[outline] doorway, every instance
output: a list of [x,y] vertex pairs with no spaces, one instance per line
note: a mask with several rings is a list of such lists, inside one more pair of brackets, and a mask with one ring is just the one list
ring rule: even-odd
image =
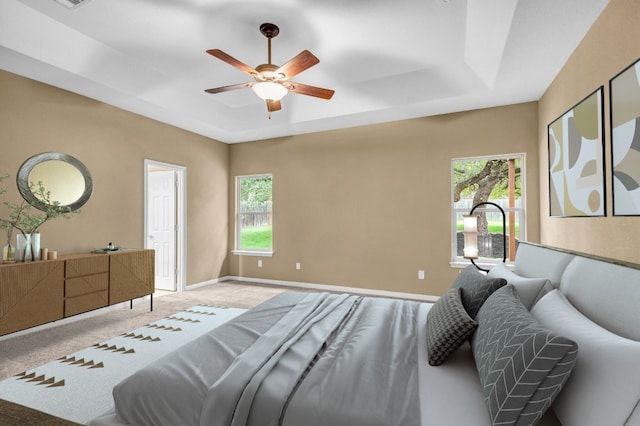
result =
[[155,286],[157,290],[184,291],[186,284],[186,276],[185,272],[186,262],[185,250],[186,234],[186,167],[145,159],[144,163],[145,177],[144,181],[145,189],[145,248],[155,250]]

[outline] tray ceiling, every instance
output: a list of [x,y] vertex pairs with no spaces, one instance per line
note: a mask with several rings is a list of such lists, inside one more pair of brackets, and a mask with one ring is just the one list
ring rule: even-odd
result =
[[[491,2],[480,0],[404,0],[395,2],[378,0],[273,1],[203,0],[1,0],[0,5],[0,68],[40,81],[227,143],[249,141],[538,100],[607,4],[608,0],[503,0]],[[330,101],[289,93],[282,101],[282,109],[269,118],[264,104],[249,88],[210,96],[204,89],[249,81],[249,76],[205,53],[207,49],[218,48],[253,67],[266,62],[266,40],[258,29],[263,21],[278,24],[281,33],[272,42],[273,62],[281,65],[306,48],[320,59],[320,63],[295,77],[300,82],[337,91]]]

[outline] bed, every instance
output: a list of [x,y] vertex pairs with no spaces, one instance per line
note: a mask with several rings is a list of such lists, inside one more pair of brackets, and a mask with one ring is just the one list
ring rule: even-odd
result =
[[[178,349],[131,376],[113,388],[114,409],[89,423],[94,426],[149,425],[352,425],[477,425],[640,425],[640,373],[636,373],[640,343],[624,332],[639,328],[627,322],[639,316],[628,305],[640,301],[640,270],[521,243],[514,272],[500,264],[485,276],[472,267],[464,269],[447,292],[435,304],[348,295],[289,292],[277,296]],[[603,270],[624,283],[619,287],[607,283],[614,295],[595,316],[587,307],[600,302],[602,275],[591,272]],[[593,316],[612,321],[617,331],[591,321]],[[593,301],[575,286],[587,282],[582,291],[597,296]],[[612,350],[603,353],[597,345],[606,342]]]

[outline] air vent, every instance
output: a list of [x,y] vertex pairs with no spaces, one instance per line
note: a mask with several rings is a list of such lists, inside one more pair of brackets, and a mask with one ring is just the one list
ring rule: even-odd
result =
[[89,2],[91,0],[53,0],[57,3],[67,8],[68,9],[73,9],[83,5],[84,4]]

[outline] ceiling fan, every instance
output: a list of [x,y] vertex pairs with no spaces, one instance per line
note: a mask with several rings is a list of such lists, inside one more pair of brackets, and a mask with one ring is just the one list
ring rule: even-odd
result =
[[271,39],[279,35],[279,29],[276,25],[269,23],[263,23],[260,27],[260,32],[268,39],[268,63],[258,65],[255,69],[249,66],[218,49],[206,50],[207,53],[231,65],[253,77],[256,81],[208,89],[204,91],[213,94],[250,87],[259,97],[265,101],[270,118],[273,111],[281,110],[281,99],[289,92],[326,99],[330,99],[334,95],[334,90],[316,87],[290,81],[290,79],[305,70],[319,63],[319,59],[306,49],[283,65],[279,66],[271,63]]

